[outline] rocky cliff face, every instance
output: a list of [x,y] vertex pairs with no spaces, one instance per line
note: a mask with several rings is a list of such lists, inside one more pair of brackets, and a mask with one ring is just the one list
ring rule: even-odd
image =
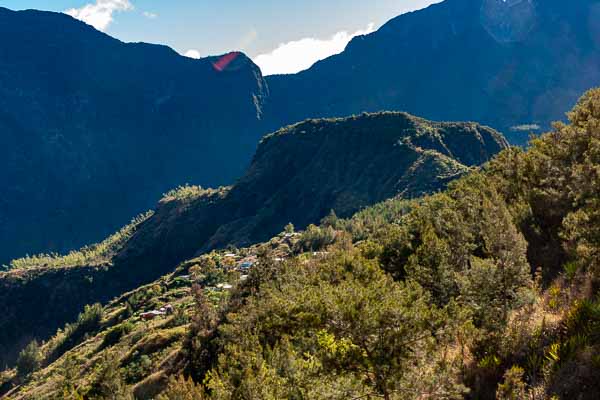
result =
[[507,146],[506,140],[494,130],[472,123],[434,123],[402,113],[379,113],[343,119],[311,120],[279,130],[263,139],[246,174],[234,186],[217,190],[180,190],[166,196],[160,203],[154,215],[138,226],[136,232],[121,245],[106,262],[87,265],[71,265],[54,262],[52,267],[41,264],[25,270],[14,270],[0,275],[0,304],[7,306],[0,318],[0,363],[11,360],[16,350],[33,337],[45,338],[65,322],[73,319],[85,304],[106,301],[119,294],[149,282],[172,270],[178,263],[199,253],[231,244],[241,246],[263,241],[282,231],[289,221],[300,228],[317,222],[332,210],[341,216],[348,216],[361,208],[395,196],[412,197],[439,190],[473,166],[479,165]]
[[547,129],[552,121],[563,119],[565,110],[570,108],[584,91],[600,84],[600,4],[599,0],[575,0],[568,3],[556,0],[447,0],[423,10],[395,17],[375,33],[353,39],[344,52],[320,62],[308,70],[295,75],[272,76],[267,78],[270,88],[269,115],[275,126],[312,117],[348,115],[365,111],[400,110],[436,120],[473,120],[493,127],[505,133],[511,142],[524,144],[530,132],[540,133]]
[[166,190],[186,182],[207,185],[219,185],[233,181],[247,165],[262,133],[260,125],[267,89],[259,69],[245,55],[238,53],[200,60],[193,60],[179,55],[167,47],[147,44],[125,44],[63,14],[33,11],[15,12],[0,8],[0,101],[0,179],[3,189],[0,199],[0,264],[13,257],[40,252],[65,251],[100,239],[136,214],[151,207]]

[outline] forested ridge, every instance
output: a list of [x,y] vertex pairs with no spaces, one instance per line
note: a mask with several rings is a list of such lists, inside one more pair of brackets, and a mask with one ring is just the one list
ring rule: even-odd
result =
[[512,144],[525,145],[530,132],[543,133],[589,88],[600,85],[600,0],[547,0],[445,0],[415,12],[395,16],[374,33],[355,37],[343,52],[318,62],[299,74],[265,76],[249,57],[238,52],[196,60],[181,56],[169,47],[144,43],[124,43],[64,14],[33,10],[13,11],[0,7],[0,48],[0,179],[4,191],[0,195],[0,265],[27,254],[71,251],[107,236],[134,216],[151,208],[164,191],[187,183],[205,186],[231,185],[248,166],[260,138],[266,133],[310,118],[344,117],[364,112],[403,111],[435,121],[475,121],[501,131]]
[[263,138],[252,162],[244,175],[233,186],[210,189],[187,185],[165,193],[153,212],[142,214],[129,225],[99,243],[65,255],[45,254],[12,260],[6,273],[0,273],[0,304],[4,304],[4,311],[0,316],[0,364],[13,364],[20,350],[32,339],[45,340],[59,327],[74,319],[86,304],[107,302],[115,296],[153,281],[170,272],[180,263],[194,256],[231,245],[243,247],[268,240],[291,221],[299,230],[317,222],[332,210],[346,218],[361,209],[395,196],[412,198],[442,190],[450,182],[484,163],[508,145],[503,136],[493,129],[469,122],[432,122],[403,113],[383,112],[342,118],[309,120],[283,128]]
[[[290,225],[270,241],[250,247],[211,252],[180,264],[173,273],[113,300],[106,307],[88,306],[76,322],[69,324],[46,343],[31,343],[21,354],[16,368],[2,373],[7,398],[73,398],[252,399],[596,399],[600,389],[600,300],[598,296],[600,268],[600,89],[587,92],[569,114],[569,123],[557,123],[552,131],[532,140],[527,150],[507,148],[479,171],[473,171],[452,183],[445,191],[415,200],[392,199],[366,209],[345,220],[332,213],[300,233]],[[170,303],[174,313],[144,321],[140,314]]]

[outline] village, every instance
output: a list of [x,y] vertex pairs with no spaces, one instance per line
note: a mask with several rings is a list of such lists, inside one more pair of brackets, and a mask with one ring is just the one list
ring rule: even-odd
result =
[[[214,252],[186,262],[179,267],[173,275],[173,281],[188,288],[195,284],[199,285],[210,297],[219,295],[229,292],[238,284],[247,280],[251,269],[259,264],[259,253],[261,248],[254,246],[249,248],[238,250],[229,250],[225,252]],[[285,262],[292,254],[292,250],[302,233],[294,232],[284,232],[274,238],[269,242],[271,246],[270,257],[273,262],[280,263]],[[150,321],[171,316],[175,310],[175,306],[170,303],[166,303],[155,309],[139,312],[139,318],[143,321]],[[322,256],[328,254],[325,252],[311,252],[312,256]]]

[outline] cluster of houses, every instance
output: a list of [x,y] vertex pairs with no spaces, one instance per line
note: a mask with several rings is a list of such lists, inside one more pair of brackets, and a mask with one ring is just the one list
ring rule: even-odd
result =
[[[248,279],[249,270],[258,263],[258,257],[255,255],[250,255],[245,257],[232,253],[222,255],[223,265],[227,266],[240,273],[240,281],[244,281]],[[168,304],[157,310],[153,310],[140,314],[141,319],[148,321],[160,317],[173,314],[174,310],[172,304]],[[233,289],[233,285],[226,283],[220,283],[212,287],[208,287],[205,289],[212,291],[227,291]],[[285,239],[289,240],[301,234],[293,232],[295,233],[285,233],[284,238]],[[177,278],[186,281],[192,281],[192,275],[181,275]],[[285,257],[275,257],[272,261],[279,262],[285,262]],[[324,254],[320,252],[318,253],[314,253],[315,256]]]
[[144,320],[152,320],[160,316],[164,316],[173,314],[174,310],[173,306],[170,304],[168,304],[157,310],[154,310],[140,314],[141,319]]
[[243,258],[240,256],[232,253],[228,253],[223,256],[224,260],[228,260],[228,263],[235,265],[235,270],[243,274],[256,264],[257,264],[258,260],[257,256],[253,255]]

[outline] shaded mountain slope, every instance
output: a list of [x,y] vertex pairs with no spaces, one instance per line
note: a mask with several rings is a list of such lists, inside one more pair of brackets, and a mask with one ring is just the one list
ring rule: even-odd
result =
[[508,144],[497,131],[471,123],[433,123],[402,113],[363,114],[349,119],[311,120],[285,128],[264,138],[260,144],[252,164],[245,175],[232,187],[218,191],[200,192],[198,198],[178,200],[176,195],[164,199],[153,217],[146,221],[127,243],[114,261],[134,265],[172,266],[198,251],[202,252],[229,245],[243,246],[270,238],[290,222],[299,227],[318,221],[332,210],[345,217],[366,206],[396,196],[415,197],[438,190],[473,166],[481,165]]
[[9,308],[0,317],[0,344],[4,358],[1,362],[13,359],[16,350],[33,337],[45,338],[64,322],[75,317],[83,305],[99,301],[104,302],[118,294],[149,282],[170,271],[180,262],[204,251],[229,245],[241,246],[265,240],[282,230],[289,221],[300,228],[318,221],[334,209],[339,215],[347,216],[363,207],[395,196],[414,197],[441,189],[451,180],[460,176],[472,167],[484,163],[508,144],[495,130],[472,123],[434,123],[402,113],[363,114],[348,119],[312,120],[285,128],[264,138],[247,173],[232,187],[210,190],[188,187],[171,192],[161,201],[154,214],[139,223],[113,252],[101,260],[73,261],[82,259],[75,257],[60,259],[33,259],[16,264],[18,268],[0,275],[0,302]]
[[560,118],[585,89],[600,82],[600,1],[575,0],[566,7],[559,1],[447,0],[423,10],[394,18],[373,34],[355,38],[343,53],[332,57],[297,75],[262,77],[259,69],[241,53],[200,60],[185,59],[167,47],[139,43],[125,44],[63,14],[33,11],[15,12],[0,8],[0,37],[11,39],[0,41],[0,181],[5,189],[0,196],[0,263],[27,253],[65,251],[102,239],[130,217],[151,207],[155,198],[168,189],[186,183],[214,186],[229,184],[242,173],[251,158],[260,134],[307,118],[345,116],[366,111],[401,110],[436,120],[474,120],[503,131],[516,143],[523,143],[529,132]]
[[100,239],[120,226],[133,215],[152,207],[154,200],[171,187],[190,182],[206,185],[228,184],[241,174],[250,160],[261,133],[260,122],[262,106],[267,90],[259,69],[242,53],[198,60],[182,57],[168,47],[140,43],[124,44],[64,14],[33,11],[14,12],[0,7],[0,105],[0,179],[3,189],[0,199],[0,263],[25,254],[69,250]]
[[363,111],[400,110],[436,120],[474,120],[505,132],[510,141],[524,145],[530,132],[548,128],[552,121],[563,119],[565,110],[570,108],[585,90],[600,83],[600,2],[596,0],[574,0],[567,5],[561,0],[504,1],[500,0],[447,0],[422,10],[405,14],[391,20],[375,33],[353,39],[343,53],[319,62],[308,70],[295,75],[269,76],[267,80],[270,88],[269,115],[276,125],[313,117],[346,115]]

